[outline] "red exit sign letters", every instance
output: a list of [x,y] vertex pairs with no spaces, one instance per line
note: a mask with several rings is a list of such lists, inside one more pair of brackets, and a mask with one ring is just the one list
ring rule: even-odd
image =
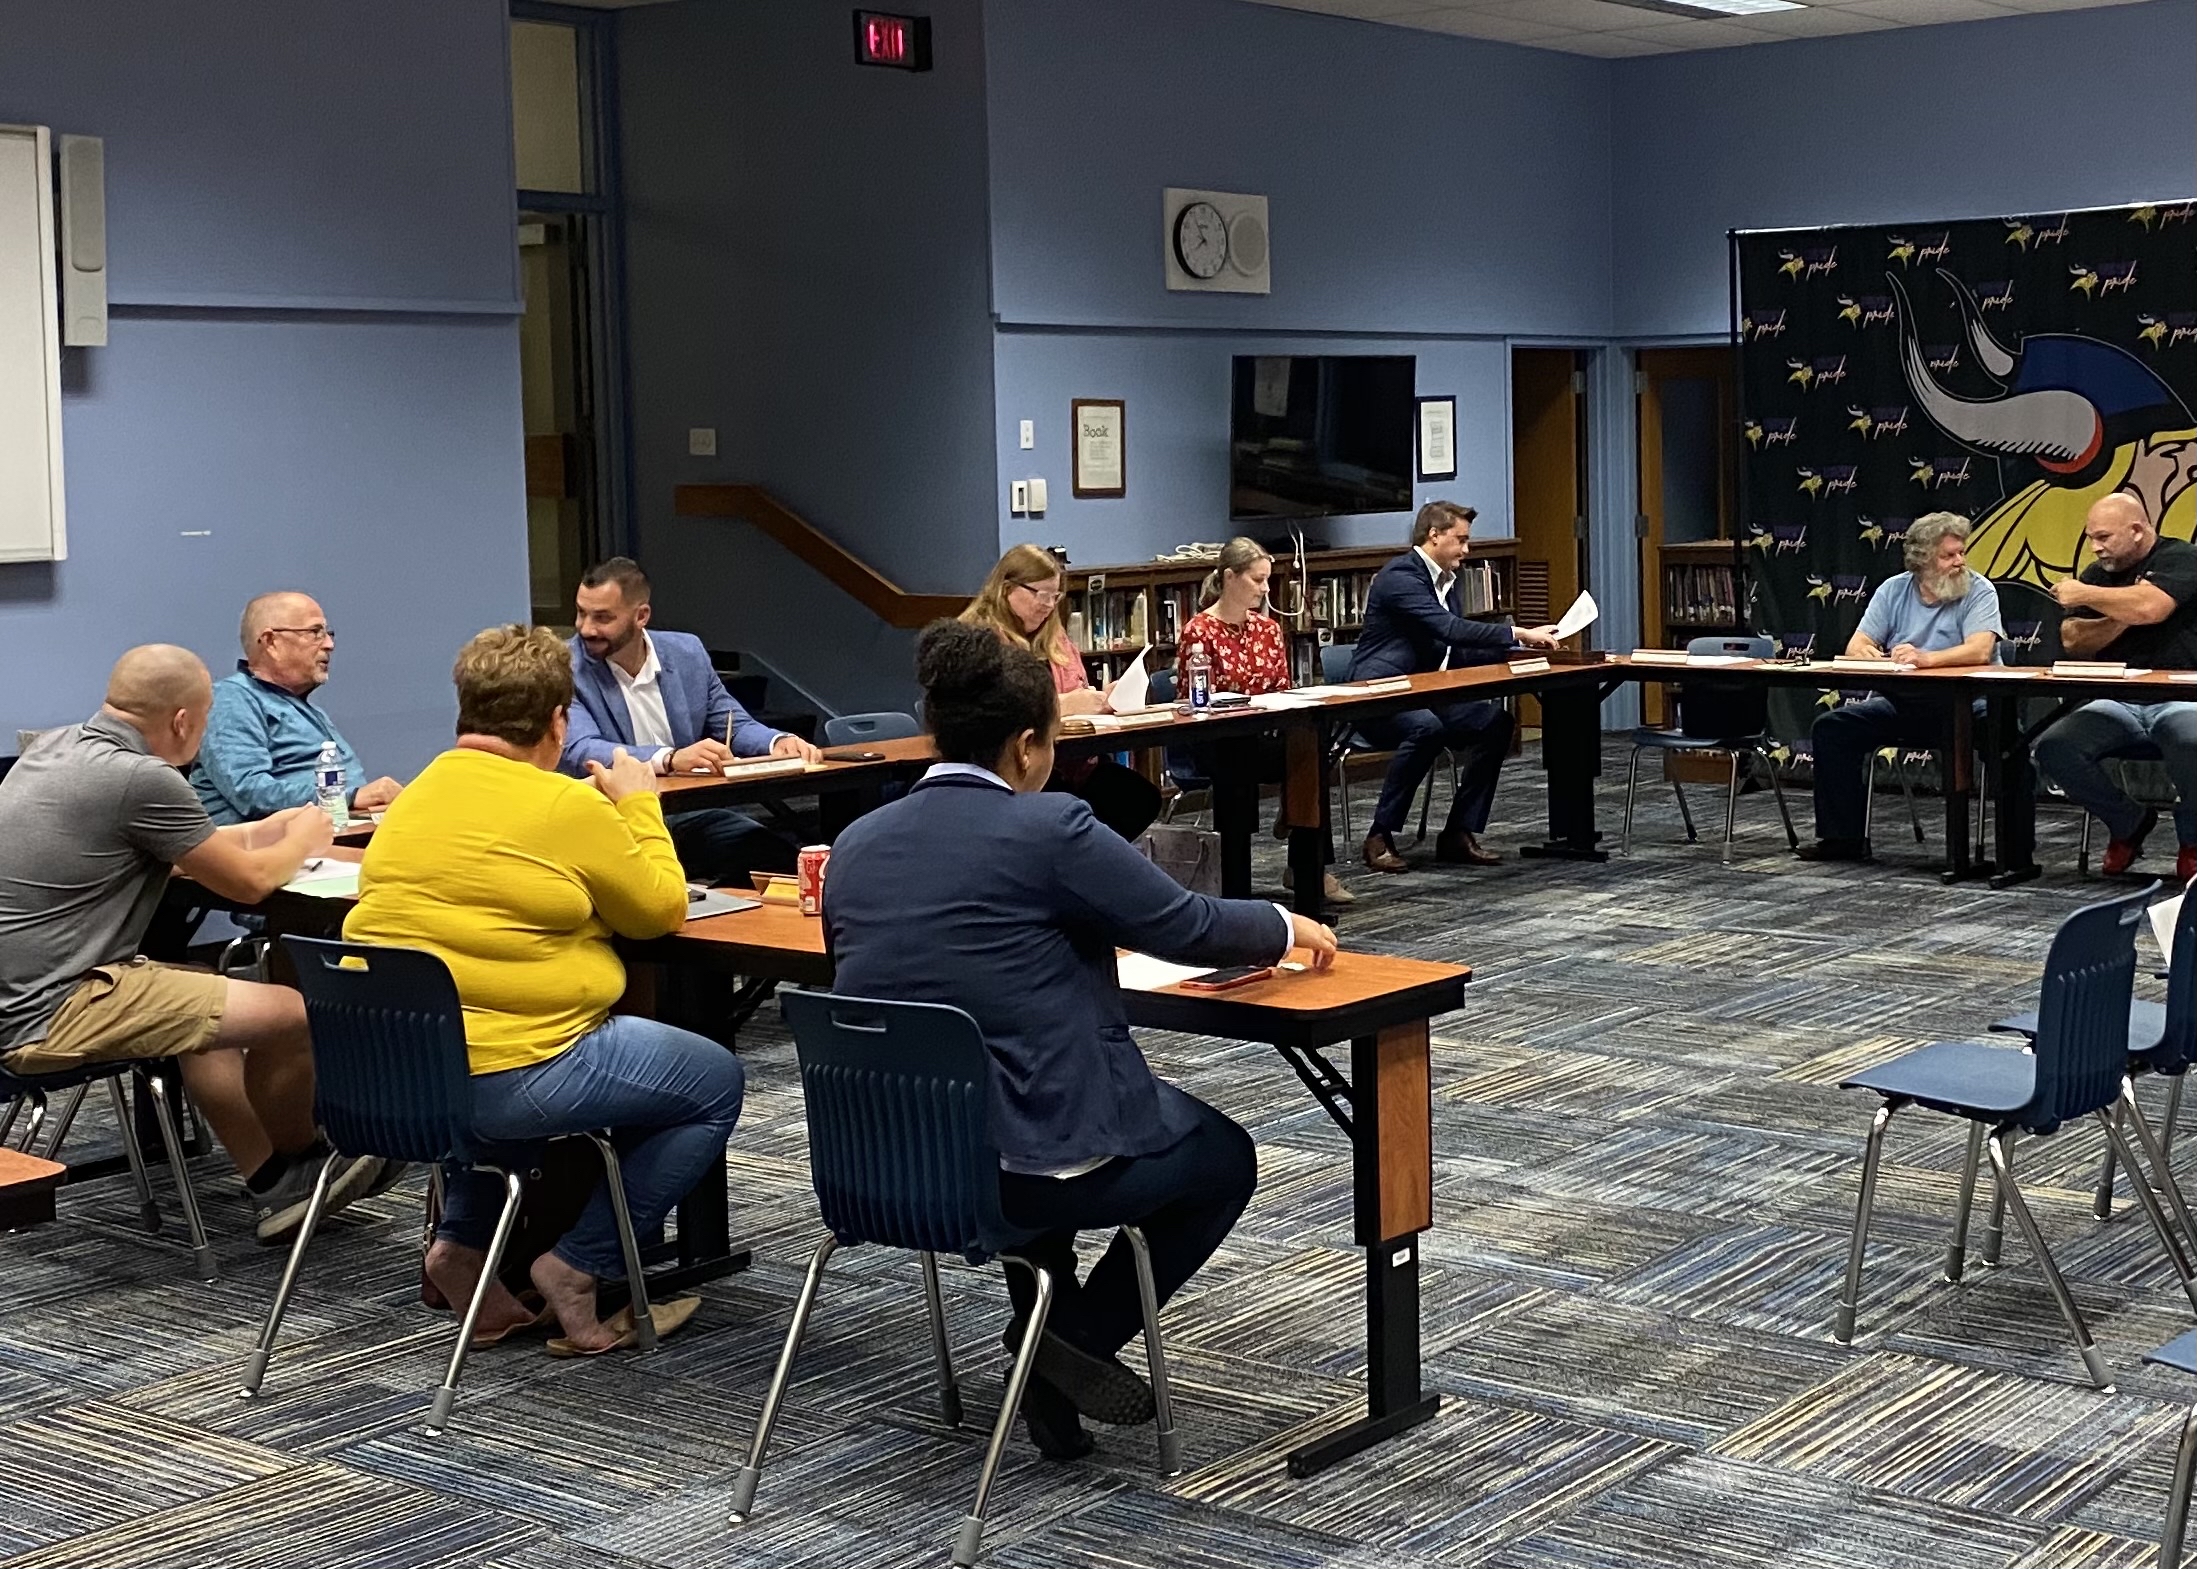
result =
[[931,70],[930,18],[859,10],[853,13],[857,60],[860,64],[912,71]]

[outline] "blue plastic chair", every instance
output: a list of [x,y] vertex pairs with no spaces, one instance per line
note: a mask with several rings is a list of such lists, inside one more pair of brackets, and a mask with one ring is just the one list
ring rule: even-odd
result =
[[841,747],[910,738],[922,734],[921,726],[913,716],[899,711],[880,711],[834,717],[826,720],[823,729],[823,744],[827,747]]
[[[2128,1010],[2135,968],[2133,938],[2156,885],[2078,910],[2061,924],[2048,953],[2040,994],[2039,1028],[2032,1050],[1970,1042],[1936,1042],[1847,1079],[1841,1087],[1869,1089],[1883,1098],[1867,1134],[1859,1198],[1834,1336],[1841,1344],[1852,1341],[1865,1246],[1884,1134],[1892,1115],[1910,1104],[1969,1120],[1971,1126],[1945,1275],[1959,1281],[1980,1154],[1987,1145],[1997,1190],[2031,1247],[2094,1384],[2109,1391],[2108,1373],[2013,1175],[2008,1147],[2016,1131],[2045,1136],[2085,1116],[2097,1119],[2124,1162],[2139,1170],[2111,1109],[2121,1102],[2127,1085]],[[2140,1179],[2132,1184],[2191,1302],[2197,1308],[2197,1279],[2150,1186]]]
[[[2197,1477],[2197,1405],[2193,1405],[2184,1419],[2176,1451],[2157,1562],[2158,1569],[2180,1569],[2183,1557],[2183,1544],[2191,1500],[2193,1477]],[[2145,1363],[2169,1367],[2187,1374],[2197,1374],[2197,1331],[2187,1332],[2144,1356]]]
[[133,1111],[121,1083],[133,1076],[149,1095],[185,1217],[196,1272],[202,1281],[213,1282],[220,1275],[193,1189],[171,1103],[166,1073],[167,1059],[105,1061],[44,1075],[17,1075],[0,1066],[0,1094],[12,1101],[0,1128],[0,1144],[4,1144],[23,1105],[30,1108],[22,1149],[32,1154],[46,1117],[48,1093],[65,1090],[72,1092],[49,1146],[48,1159],[57,1151],[87,1088],[98,1083],[106,1084],[139,1201],[141,1220],[148,1234],[158,1235],[162,1228]]
[[[811,1259],[744,1466],[735,1479],[730,1519],[737,1527],[751,1516],[767,1448],[827,1262],[838,1247],[872,1243],[919,1253],[943,1418],[950,1427],[960,1425],[961,1403],[949,1354],[935,1255],[953,1252],[975,1266],[995,1259],[1031,1273],[1037,1300],[1012,1365],[981,1468],[974,1502],[957,1535],[951,1562],[964,1567],[977,1562],[988,1500],[1054,1296],[1052,1275],[1013,1252],[1034,1235],[1008,1225],[999,1208],[999,1152],[988,1125],[990,1058],[976,1021],[960,1009],[934,1004],[880,1001],[788,989],[780,1000],[794,1037],[805,1103],[812,1180],[827,1231]],[[1180,1467],[1149,1256],[1141,1229],[1123,1226],[1136,1260],[1163,1471],[1173,1475]]]
[[[1632,734],[1621,851],[1629,855],[1639,761],[1644,749],[1669,753],[1723,751],[1730,760],[1722,857],[1725,865],[1731,862],[1742,757],[1751,773],[1757,761],[1769,777],[1791,849],[1799,844],[1774,763],[1768,755],[1775,742],[1767,735],[1768,688],[1757,682],[1718,681],[1706,674],[1688,677],[1677,694],[1680,722],[1677,728],[1637,727]],[[1775,653],[1774,641],[1766,637],[1701,637],[1690,640],[1685,651],[1691,656],[1733,656],[1765,660]],[[1672,779],[1689,844],[1699,840],[1681,783]]]
[[[426,951],[294,937],[282,938],[296,969],[310,1024],[316,1080],[315,1116],[333,1147],[322,1168],[243,1383],[243,1398],[257,1396],[307,1247],[322,1217],[332,1169],[342,1157],[369,1155],[433,1166],[452,1161],[503,1177],[507,1193],[476,1292],[467,1306],[443,1384],[436,1393],[425,1431],[438,1436],[447,1424],[483,1300],[500,1267],[523,1194],[524,1174],[541,1146],[500,1146],[481,1141],[473,1130],[473,1090],[459,995],[445,963]],[[605,1130],[585,1133],[601,1154],[625,1259],[638,1343],[645,1352],[657,1346],[640,1250],[631,1222],[615,1148]]]
[[[1340,813],[1345,843],[1354,839],[1351,817],[1348,760],[1353,754],[1380,750],[1354,729],[1346,729],[1337,735],[1330,750],[1329,765],[1336,777],[1340,796]],[[1328,644],[1320,648],[1323,683],[1337,685],[1349,682],[1355,644]],[[1434,787],[1434,774],[1429,771],[1415,840],[1423,843],[1427,833]],[[1455,755],[1445,751],[1444,756],[1448,763],[1453,796],[1457,787],[1458,773]]]
[[[2167,997],[2164,1003],[2132,997],[2129,1007],[2129,1078],[2152,1074],[2168,1078],[2163,1130],[2154,1135],[2130,1084],[2126,1110],[2146,1151],[2156,1142],[2155,1164],[2170,1157],[2189,1069],[2197,1059],[2197,898],[2183,898],[2170,941]],[[2116,1157],[2109,1144],[2094,1197],[2094,1212],[2100,1220],[2110,1220]],[[1994,1023],[1991,1030],[2035,1038],[2038,1016],[2033,1010]],[[2186,1234],[2197,1244],[2197,1234],[2181,1200],[2177,1184],[2167,1189]]]
[[[1165,752],[1167,773],[1177,789],[1163,807],[1162,823],[1171,821],[1176,804],[1187,795],[1204,792],[1210,800],[1211,780],[1199,772],[1199,765],[1191,749],[1186,745],[1170,743]],[[1159,705],[1171,705],[1177,701],[1177,673],[1172,667],[1151,671],[1148,680],[1147,701]]]

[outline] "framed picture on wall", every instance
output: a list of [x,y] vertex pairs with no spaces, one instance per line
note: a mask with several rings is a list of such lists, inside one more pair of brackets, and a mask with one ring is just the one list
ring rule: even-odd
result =
[[1457,473],[1455,442],[1455,396],[1423,396],[1417,399],[1417,431],[1418,479],[1423,482],[1455,480]]
[[1116,399],[1072,399],[1073,460],[1072,491],[1076,498],[1119,498],[1125,496],[1124,400]]

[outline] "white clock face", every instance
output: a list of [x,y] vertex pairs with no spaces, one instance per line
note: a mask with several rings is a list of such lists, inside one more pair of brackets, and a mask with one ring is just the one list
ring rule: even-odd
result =
[[1174,227],[1173,245],[1177,261],[1186,273],[1195,279],[1208,280],[1218,275],[1227,261],[1229,245],[1226,223],[1218,209],[1209,202],[1197,201],[1184,206],[1177,215]]

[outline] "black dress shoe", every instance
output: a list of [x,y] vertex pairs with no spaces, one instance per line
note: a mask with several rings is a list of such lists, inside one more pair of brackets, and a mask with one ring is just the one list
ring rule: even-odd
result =
[[1445,832],[1436,837],[1436,860],[1441,863],[1486,866],[1500,863],[1501,854],[1481,847],[1474,836],[1468,833],[1453,835]]
[[1363,844],[1362,852],[1365,863],[1371,869],[1386,873],[1403,873],[1410,869],[1408,865],[1396,852],[1388,836],[1384,834],[1369,835]]
[[1874,860],[1869,841],[1864,839],[1829,838],[1798,847],[1794,852],[1797,858],[1812,862],[1865,862]]
[[1034,1371],[1025,1387],[1020,1409],[1027,1432],[1033,1444],[1046,1459],[1068,1463],[1092,1454],[1098,1446],[1083,1427],[1073,1403]]

